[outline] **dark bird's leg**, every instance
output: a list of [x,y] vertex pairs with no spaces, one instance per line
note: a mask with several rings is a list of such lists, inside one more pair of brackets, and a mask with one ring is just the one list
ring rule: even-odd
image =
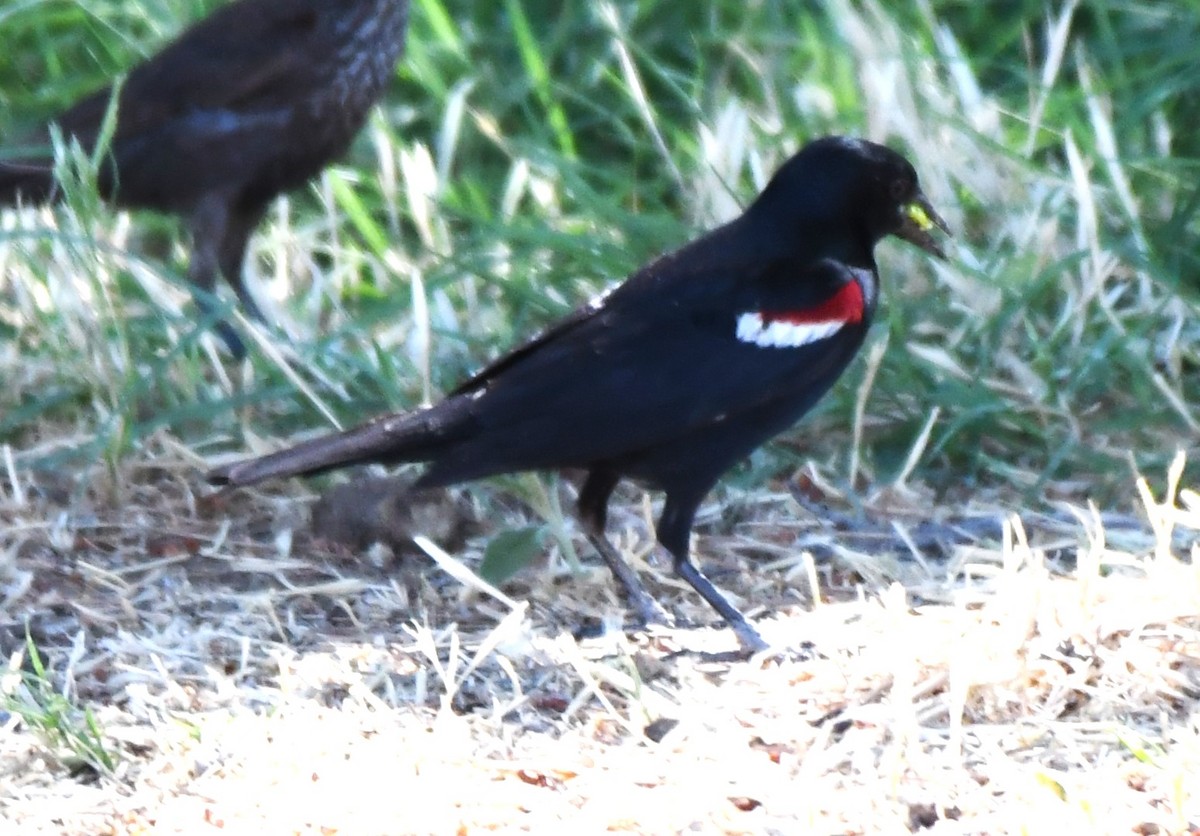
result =
[[[221,195],[209,195],[199,202],[189,218],[189,226],[192,238],[192,251],[188,271],[188,277],[194,289],[193,298],[202,314],[211,319],[215,316],[214,299],[216,279],[220,272],[222,244],[226,237],[230,216],[228,202]],[[246,355],[246,349],[241,337],[229,323],[222,319],[214,319],[213,328],[236,360],[242,360]]]
[[670,616],[646,590],[631,567],[626,563],[617,550],[606,538],[605,533],[608,500],[619,479],[619,475],[603,470],[592,470],[588,475],[580,491],[578,502],[579,513],[588,533],[588,538],[612,573],[623,587],[630,602],[644,623],[671,626],[673,622]]
[[675,573],[686,582],[711,606],[723,617],[735,633],[744,650],[751,653],[766,649],[768,645],[759,633],[689,559],[689,541],[695,513],[702,496],[668,494],[657,527],[657,536],[659,541],[673,557]]
[[258,322],[266,324],[266,320],[256,300],[245,285],[243,273],[245,257],[249,237],[257,227],[265,214],[266,204],[259,204],[249,207],[238,207],[229,212],[218,252],[218,263],[222,274],[233,289],[247,315]]

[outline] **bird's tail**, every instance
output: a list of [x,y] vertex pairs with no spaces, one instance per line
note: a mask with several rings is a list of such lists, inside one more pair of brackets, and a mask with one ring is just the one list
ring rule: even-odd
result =
[[210,484],[233,487],[252,485],[269,479],[313,475],[333,469],[370,462],[389,464],[426,461],[433,458],[459,435],[454,417],[459,405],[452,399],[432,408],[410,413],[385,416],[351,429],[323,436],[265,456],[233,463],[210,471],[206,477]]
[[44,204],[54,199],[57,191],[53,173],[53,165],[49,163],[14,161],[0,161],[0,205],[15,205],[19,202],[30,204]]

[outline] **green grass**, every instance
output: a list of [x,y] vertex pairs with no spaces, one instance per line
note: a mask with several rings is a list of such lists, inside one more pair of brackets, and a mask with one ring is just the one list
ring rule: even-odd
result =
[[[810,8],[775,2],[566,4],[554,15],[529,2],[445,4],[416,0],[406,57],[386,103],[347,157],[316,184],[280,202],[254,241],[252,270],[296,331],[295,356],[254,355],[248,368],[236,369],[211,348],[182,291],[186,250],[175,223],[145,214],[123,221],[82,194],[54,214],[5,214],[0,234],[0,436],[26,464],[114,462],[164,428],[206,453],[236,445],[242,430],[280,435],[323,424],[322,403],[343,423],[437,395],[475,367],[645,262],[737,211],[788,153],[822,132],[860,133],[891,142],[913,155],[930,194],[958,231],[955,263],[942,268],[892,242],[879,247],[886,305],[870,339],[889,343],[865,403],[860,468],[878,484],[897,475],[933,411],[937,415],[913,476],[952,497],[987,488],[1016,489],[1030,501],[1110,495],[1127,487],[1131,466],[1157,471],[1195,429],[1197,172],[1195,44],[1200,11],[1189,5],[1086,4],[1061,29],[1040,3],[1012,3],[1003,17],[970,3],[863,5],[833,2]],[[0,65],[0,136],[11,145],[28,128],[155,47],[214,3],[48,2],[10,3],[0,14],[6,58]],[[734,479],[749,484],[813,457],[845,478],[851,457],[851,423],[864,369],[861,360],[807,422]]]
[[[105,740],[104,734],[91,709],[80,705],[78,699],[55,688],[37,646],[27,632],[25,651],[25,661],[29,668],[14,676],[7,677],[0,695],[0,704],[8,711],[19,716],[27,728],[33,730],[59,761],[77,776],[87,769],[98,775],[112,776],[116,761]],[[19,663],[19,657],[11,661]]]

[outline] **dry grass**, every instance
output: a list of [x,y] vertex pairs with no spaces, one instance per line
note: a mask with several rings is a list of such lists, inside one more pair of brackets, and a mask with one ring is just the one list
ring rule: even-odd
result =
[[[0,739],[0,805],[21,832],[180,832],[207,826],[237,832],[468,832],[479,829],[783,832],[892,832],[931,827],[941,832],[1186,832],[1200,823],[1194,777],[1200,767],[1200,570],[1188,562],[1200,525],[1200,497],[1173,484],[1139,519],[1084,510],[1023,521],[998,506],[952,515],[905,491],[876,495],[853,525],[835,495],[822,497],[837,532],[782,492],[711,505],[698,552],[728,590],[756,606],[764,633],[786,653],[741,663],[715,663],[697,651],[731,649],[732,637],[719,629],[576,640],[567,628],[620,611],[602,571],[572,577],[553,548],[548,564],[520,575],[499,600],[424,566],[407,589],[388,560],[351,560],[308,536],[294,494],[251,495],[230,509],[194,495],[192,463],[166,444],[127,466],[128,486],[117,502],[60,496],[43,478],[14,468],[0,501],[7,727]],[[47,691],[63,698],[55,723],[86,732],[82,706],[91,707],[108,766],[28,721],[49,712]],[[612,526],[635,558],[646,550],[645,508],[631,492]],[[674,611],[701,624],[709,615],[652,561],[642,568]],[[47,667],[39,677],[22,649],[26,629]],[[455,555],[471,565],[488,532]],[[819,603],[800,592],[816,580]]]

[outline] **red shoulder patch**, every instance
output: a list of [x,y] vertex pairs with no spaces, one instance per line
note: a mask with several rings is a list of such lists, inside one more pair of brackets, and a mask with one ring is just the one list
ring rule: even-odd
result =
[[862,321],[865,309],[863,293],[859,281],[849,280],[832,297],[813,307],[794,311],[765,311],[761,314],[766,322],[778,321],[793,324],[839,323],[844,324],[858,323]]

